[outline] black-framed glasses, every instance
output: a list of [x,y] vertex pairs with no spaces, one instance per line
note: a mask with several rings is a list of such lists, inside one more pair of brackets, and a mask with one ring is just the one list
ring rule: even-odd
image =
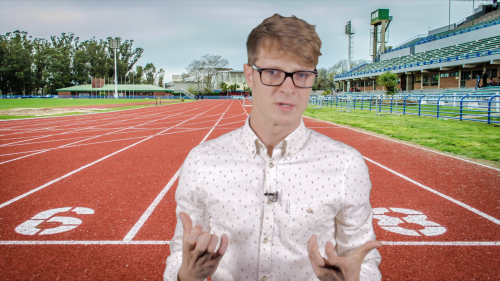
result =
[[253,68],[260,73],[260,77],[261,83],[267,86],[279,86],[283,84],[287,77],[291,77],[292,81],[296,87],[301,88],[312,88],[315,80],[319,73],[316,70],[312,71],[306,71],[286,72],[278,69],[268,68],[259,68],[253,64],[251,64]]

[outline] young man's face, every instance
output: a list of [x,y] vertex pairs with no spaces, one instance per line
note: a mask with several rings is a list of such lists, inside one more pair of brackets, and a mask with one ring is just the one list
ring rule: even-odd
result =
[[[252,118],[261,122],[267,122],[274,125],[296,127],[300,124],[301,116],[308,105],[311,88],[299,88],[294,85],[291,77],[287,77],[281,86],[269,86],[262,84],[261,80],[260,73],[249,65],[245,63],[244,69],[247,82],[252,91],[252,115],[257,118]],[[282,70],[286,72],[305,71],[314,71],[314,67],[301,65],[300,63],[286,55],[274,51],[274,52],[261,49],[259,53],[257,61],[254,63],[257,68],[270,68]]]

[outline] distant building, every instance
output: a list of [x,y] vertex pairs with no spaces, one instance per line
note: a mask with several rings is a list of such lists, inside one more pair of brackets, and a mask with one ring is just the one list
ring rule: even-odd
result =
[[[243,70],[235,70],[228,68],[223,68],[225,69],[220,69],[214,78],[214,88],[211,90],[221,90],[220,85],[221,82],[224,82],[229,85],[234,84],[238,84],[239,86],[238,90],[243,90],[245,85],[247,86]],[[174,91],[185,90],[192,88],[196,90],[202,91],[205,86],[205,77],[201,77],[197,79],[188,75],[184,75],[184,80],[182,75],[172,75],[172,82],[168,83],[168,87]]]
[[[60,98],[75,98],[93,96],[99,96],[103,98],[108,98],[113,97],[115,90],[115,84],[105,84],[104,79],[98,78],[92,78],[91,84],[81,85],[63,88],[56,90]],[[138,84],[119,84],[117,87],[118,96],[126,98],[129,97],[160,97],[171,96],[174,91],[172,90],[152,85]]]
[[237,90],[243,90],[245,85],[246,86],[247,86],[245,77],[244,72],[243,70],[229,70],[225,71],[219,71],[215,78],[215,89],[220,90],[220,82],[224,82],[229,85],[236,84],[240,86]]

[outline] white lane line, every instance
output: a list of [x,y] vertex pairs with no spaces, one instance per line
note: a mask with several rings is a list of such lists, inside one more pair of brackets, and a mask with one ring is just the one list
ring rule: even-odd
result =
[[[69,126],[74,127],[75,125],[86,124],[90,122],[94,122],[98,121],[103,123],[95,126],[86,127],[72,131],[66,132],[62,134],[93,128],[101,126],[105,126],[113,124],[127,122],[131,120],[149,118],[163,113],[163,111],[155,110],[153,112],[149,111],[146,115],[143,113],[139,112],[136,114],[129,116],[125,119],[121,116],[114,116],[111,118],[106,118],[95,120],[84,120],[80,122],[72,123],[64,122],[61,126],[61,124],[52,125],[51,127],[32,129],[31,127],[36,125],[30,125],[30,128],[26,128],[22,131],[14,133],[7,135],[1,135],[2,137],[6,136],[10,136],[18,134],[23,134],[35,132],[37,133],[41,131],[54,131],[67,130],[67,128],[62,128]],[[187,108],[198,108],[195,106],[189,106],[191,105],[179,108],[180,107],[174,108],[174,112],[184,110]],[[55,134],[49,135],[41,136],[34,139],[37,139],[54,135]],[[4,146],[7,144],[3,144],[0,146]],[[117,120],[118,118],[118,122],[113,120]],[[111,123],[110,121],[115,121]],[[29,141],[28,139],[24,141]]]
[[[14,130],[18,131],[16,133],[6,134],[0,135],[1,137],[34,132],[53,131],[67,130],[67,128],[63,128],[69,126],[74,127],[77,125],[86,124],[97,121],[103,123],[97,126],[108,125],[123,122],[140,118],[145,118],[157,115],[164,112],[158,109],[148,108],[147,117],[144,112],[140,112],[128,113],[126,115],[128,119],[123,118],[125,114],[120,114],[118,115],[105,117],[99,116],[100,118],[96,120],[92,120],[96,116],[84,116],[80,115],[81,118],[75,122],[68,122],[68,120],[52,123],[53,124],[40,123],[49,127],[39,128],[35,128],[38,126],[39,122],[32,122],[23,127],[24,126],[19,126],[20,128]],[[195,108],[190,103],[185,106],[179,106],[172,109],[173,112],[180,110],[183,110],[187,108]],[[92,128],[96,126],[94,126],[87,128]],[[17,127],[11,127],[14,128],[19,128]]]
[[243,102],[240,102],[240,104],[245,112],[247,116],[249,115],[246,110],[244,106],[243,107]]
[[[9,144],[4,144],[0,146],[5,146],[9,147],[12,146],[27,145],[45,142],[50,142],[52,141],[32,142],[26,142],[34,139],[26,139],[32,137],[20,137],[16,138],[2,139],[3,141],[12,140],[16,140],[20,139],[23,141],[16,142]],[[98,131],[107,131],[125,129],[128,127],[108,128],[90,127],[86,127],[79,130],[78,129],[78,133],[92,133]],[[193,115],[187,114],[180,117],[174,117],[180,114],[173,111],[168,115],[156,120],[156,121],[161,120],[172,117],[172,118],[168,120],[168,124],[179,119],[184,119]],[[59,135],[70,134],[76,131],[67,131],[68,128],[62,128],[50,131],[62,131],[63,133],[58,134],[44,135],[38,137],[40,138]],[[154,114],[146,116],[140,116],[136,118],[128,118],[128,122],[135,119],[150,119]],[[144,130],[161,129],[165,128],[134,128],[134,130]],[[102,124],[97,126],[106,126],[114,123],[108,123],[106,124]],[[164,124],[163,122],[158,122],[159,127]],[[185,110],[192,109],[191,108],[182,108]],[[114,122],[115,123],[119,123],[125,120]],[[193,109],[198,109],[203,107],[197,107]],[[154,115],[162,114],[160,113],[155,113]],[[139,124],[132,127],[142,125]],[[55,140],[60,141],[61,139]]]
[[[143,107],[141,108],[136,108],[120,110],[103,112],[96,112],[92,114],[88,115],[74,115],[54,116],[43,116],[31,118],[13,119],[0,120],[0,122],[7,122],[9,121],[14,122],[16,121],[21,122],[27,120],[25,121],[30,121],[35,120],[35,121],[39,120],[43,122],[46,120],[40,120],[43,119],[48,118],[69,117],[81,117],[86,116],[84,117],[89,117],[95,114],[101,114],[112,113],[119,114],[119,113],[131,110],[138,110],[146,108],[150,108],[148,107]],[[181,104],[183,103],[168,103],[170,104],[160,105],[163,106]],[[64,122],[66,121],[62,121],[60,122]],[[191,103],[186,103],[189,104]]]
[[500,220],[493,217],[470,206],[442,193],[437,191],[418,182],[393,170],[378,163],[366,157],[364,157],[364,159],[400,177],[420,187],[454,203],[488,220],[492,222],[500,225]]
[[[125,150],[152,138],[163,133],[168,130],[184,123],[197,117],[196,116],[182,122],[177,125],[173,126],[170,128],[156,134],[148,137],[140,141],[128,146],[108,155],[97,160],[93,162],[83,166],[56,179],[49,182],[41,186],[27,192],[4,203],[0,204],[0,209],[13,203],[50,185],[61,180],[70,176],[86,168],[91,166],[104,160]],[[201,115],[219,106],[220,104],[200,114]]]
[[398,246],[500,246],[500,241],[491,241],[487,242],[483,241],[479,242],[473,241],[452,241],[454,242],[448,241],[439,242],[423,241],[380,241],[383,245]]
[[[168,245],[172,241],[160,240],[127,241],[119,240],[112,240],[90,241],[85,240],[81,241],[74,240],[52,241],[47,240],[41,241],[21,241],[0,241],[0,245],[75,245]],[[383,245],[390,246],[500,246],[500,241],[483,241],[479,242],[473,241],[449,241],[445,242],[423,241],[380,241]]]
[[59,241],[50,241],[46,240],[44,241],[0,241],[0,245],[165,245],[170,244],[170,241],[129,241],[115,240],[93,241],[79,241],[75,240]]
[[[84,130],[95,128],[101,126],[105,126],[111,124],[117,123],[124,122],[136,119],[142,119],[146,117],[144,116],[138,116],[138,117],[126,120],[121,120],[114,122],[109,123],[105,123],[93,126],[87,127],[82,128],[69,131],[65,131],[62,133],[58,133],[46,135],[44,135],[37,137],[29,139],[18,141],[0,145],[0,147],[2,147],[11,146],[11,145],[25,142],[39,139],[53,136],[62,135],[78,132],[80,132]],[[29,131],[17,133],[16,134],[34,133],[32,132],[38,130],[31,130],[33,131]],[[153,114],[148,116],[149,117],[160,114],[161,113],[157,113]],[[56,130],[60,130],[62,129],[58,129]]]
[[[142,135],[142,136],[126,138],[116,139],[105,141],[101,141],[89,143],[73,145],[68,145],[61,148],[72,148],[85,146],[101,144],[114,142],[118,142],[137,139],[141,139],[147,137],[152,136],[154,135]],[[174,128],[177,129],[183,129],[183,131],[169,132],[160,134],[157,136],[164,136],[193,131],[200,130],[210,129],[212,127],[206,127],[202,128],[194,128],[190,129],[184,128]],[[44,150],[35,150],[31,151],[21,152],[16,153],[6,154],[0,155],[0,157],[7,156],[22,154],[29,153],[33,153],[42,151]],[[226,129],[230,129],[232,128],[223,128]],[[234,128],[232,129],[237,129],[238,128]],[[216,129],[220,129],[222,128],[218,128]]]
[[[18,160],[50,151],[63,148],[82,142],[108,135],[116,133],[127,129],[127,128],[99,135],[90,137],[82,140],[76,141],[72,143],[67,144],[58,146],[53,148],[45,149],[41,150],[41,151],[15,158],[1,162],[0,161],[0,165]],[[159,121],[157,120],[162,120],[168,118],[172,118],[170,117],[180,115],[184,112],[178,112],[180,113],[173,114],[159,119],[155,119],[151,121],[129,127],[129,128],[133,128],[137,126],[142,126],[151,123]],[[195,109],[190,109],[193,110],[197,110],[200,108],[193,108]]]
[[[76,122],[68,122],[68,120],[61,120],[54,122],[48,123],[47,119],[42,122],[35,122],[38,120],[31,120],[25,124],[21,126],[9,127],[5,128],[0,128],[0,130],[3,133],[11,132],[15,131],[17,133],[5,134],[0,135],[1,136],[5,136],[23,133],[23,131],[29,130],[37,132],[38,131],[56,130],[60,127],[73,126],[82,124],[86,124],[94,121],[95,116],[85,115],[80,115],[81,118],[78,120],[73,120]],[[119,119],[120,116],[107,116],[105,117],[99,116],[102,117],[97,120],[103,122],[107,122]],[[138,112],[136,113],[131,113],[126,116],[130,117],[134,117],[142,114]],[[38,127],[40,126],[47,126],[45,127]]]
[[[131,241],[142,227],[149,217],[166,194],[177,179],[180,172],[180,167],[175,174],[164,188],[158,195],[153,202],[147,209],[137,222],[132,228],[126,236],[125,236],[123,241]],[[233,103],[233,100],[226,110],[221,116],[217,122],[207,134],[200,143],[200,144],[204,142],[215,128],[226,113]]]
[[[370,135],[375,137],[405,145],[420,149],[438,154],[449,157],[453,158],[470,163],[495,170],[500,171],[500,169],[496,168],[483,164],[464,159],[454,156],[450,155],[440,152],[425,148],[410,144],[405,142],[392,139],[391,139],[387,137],[382,137],[377,135],[362,131],[358,130],[342,125],[335,123],[333,125],[338,126],[343,128]],[[330,123],[324,120],[322,120],[306,116],[303,116],[317,121],[319,121],[324,122],[328,124],[330,124]]]

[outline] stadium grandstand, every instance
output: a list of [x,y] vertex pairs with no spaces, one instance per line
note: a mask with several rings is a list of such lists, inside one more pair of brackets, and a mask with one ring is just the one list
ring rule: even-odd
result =
[[475,88],[477,75],[481,77],[485,70],[489,78],[493,78],[495,83],[499,83],[500,49],[500,11],[496,3],[485,5],[481,5],[474,14],[457,23],[430,31],[425,35],[418,35],[388,50],[383,49],[373,56],[373,60],[365,62],[333,78],[344,91],[349,91],[349,87],[355,87],[362,92],[371,93],[384,90],[382,86],[377,85],[377,77],[383,73],[390,71],[398,75],[398,89],[402,92],[416,93],[428,90],[439,91],[446,89],[454,89]]

